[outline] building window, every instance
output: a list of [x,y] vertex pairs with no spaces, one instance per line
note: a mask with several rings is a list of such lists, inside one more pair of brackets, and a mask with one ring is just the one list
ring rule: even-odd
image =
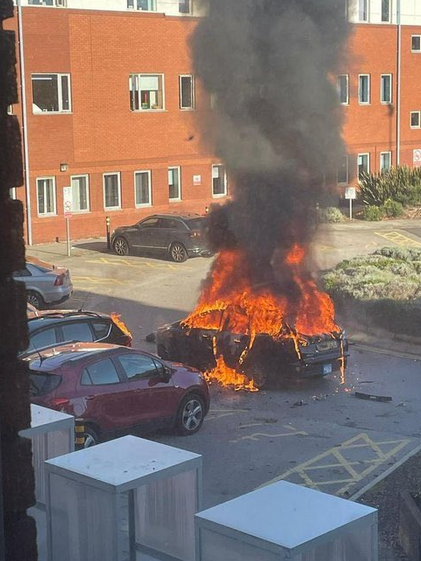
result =
[[179,13],[188,14],[190,14],[191,8],[191,0],[179,0]]
[[121,198],[120,177],[120,173],[108,173],[103,175],[104,197],[104,208],[112,210],[121,208]]
[[223,196],[227,195],[227,184],[225,166],[221,164],[212,165],[212,194],[214,197]]
[[392,75],[388,74],[386,75],[381,75],[381,103],[385,104],[389,104],[392,103]]
[[381,21],[384,22],[390,22],[391,10],[390,0],[382,0],[381,5]]
[[180,167],[169,167],[168,170],[168,174],[169,196],[169,200],[181,200],[180,171]]
[[365,75],[359,75],[359,87],[358,91],[359,101],[360,104],[369,104],[370,102],[370,75],[367,75],[363,74]]
[[13,115],[13,105],[8,105],[7,108],[7,114],[9,115]]
[[70,74],[32,74],[33,114],[46,113],[67,113],[71,111]]
[[345,155],[339,160],[337,168],[337,183],[340,184],[348,184],[349,178],[349,162],[348,155]]
[[391,153],[390,151],[388,152],[381,152],[380,155],[380,172],[384,172],[389,170],[391,167]]
[[55,181],[55,177],[47,177],[45,178],[37,178],[36,182],[37,188],[37,195],[38,215],[41,216],[56,215],[56,204]]
[[217,107],[217,94],[215,93],[210,93],[209,96],[210,109],[215,110]]
[[421,35],[412,35],[411,40],[411,48],[412,52],[421,52]]
[[349,104],[349,76],[347,75],[339,75],[338,78],[337,84],[339,99],[340,104],[347,105]]
[[368,22],[368,20],[369,0],[359,0],[359,3],[358,18],[360,22]]
[[135,206],[138,207],[152,206],[151,193],[151,171],[139,171],[134,173],[135,193]]
[[410,115],[410,127],[415,129],[416,128],[420,128],[420,111],[412,111]]
[[368,152],[363,154],[358,154],[358,179],[361,179],[363,173],[369,173],[370,169],[369,162],[369,156]]
[[130,9],[134,9],[148,11],[156,11],[156,1],[154,0],[127,0],[127,8]]
[[79,175],[77,176],[71,176],[72,196],[72,212],[89,212],[89,175]]
[[179,89],[180,105],[180,109],[194,109],[195,105],[194,84],[194,77],[191,75],[181,75],[179,78]]
[[162,74],[153,75],[149,74],[134,74],[129,76],[130,102],[131,111],[141,111],[160,110],[164,109],[163,76]]

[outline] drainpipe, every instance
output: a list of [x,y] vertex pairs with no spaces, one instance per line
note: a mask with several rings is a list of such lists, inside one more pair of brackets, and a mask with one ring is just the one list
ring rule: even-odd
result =
[[28,132],[27,121],[26,77],[25,70],[24,48],[23,25],[21,0],[17,0],[18,24],[19,59],[20,81],[20,87],[22,111],[22,126],[23,148],[24,174],[24,182],[26,201],[26,211],[27,239],[28,245],[32,245],[32,231],[31,208],[30,183],[29,162]]
[[397,0],[397,93],[396,116],[396,165],[399,166],[400,164],[401,136],[401,53],[402,37],[401,14],[401,0]]

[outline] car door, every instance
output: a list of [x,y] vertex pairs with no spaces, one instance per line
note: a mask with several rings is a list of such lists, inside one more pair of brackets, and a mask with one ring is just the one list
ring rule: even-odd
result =
[[106,357],[89,362],[85,367],[81,373],[77,389],[77,393],[84,411],[83,416],[84,419],[93,421],[98,424],[102,431],[114,431],[129,426],[129,419],[130,413],[127,408],[124,398],[127,389],[127,381],[120,375],[116,366],[111,357]]
[[60,335],[56,327],[52,326],[47,328],[37,330],[30,334],[30,339],[28,349],[40,349],[44,347],[50,346],[60,342]]
[[159,219],[158,217],[151,217],[140,222],[135,226],[133,231],[130,232],[129,241],[132,247],[142,250],[152,248],[154,244],[153,240],[155,231],[158,229]]
[[171,417],[175,414],[178,402],[171,376],[166,373],[161,362],[148,355],[136,351],[122,354],[117,358],[127,378],[130,394],[128,401],[133,412],[133,425],[147,425],[160,426],[166,418]]

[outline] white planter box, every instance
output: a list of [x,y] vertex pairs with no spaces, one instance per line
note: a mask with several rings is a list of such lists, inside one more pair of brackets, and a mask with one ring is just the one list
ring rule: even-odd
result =
[[128,436],[86,449],[46,462],[47,484],[47,534],[49,561],[131,561],[153,557],[193,561],[195,554],[194,515],[201,507],[202,471],[202,459],[199,455],[133,436]]
[[75,436],[74,427],[74,417],[70,415],[32,404],[31,405],[31,428],[21,431],[20,435],[31,439],[32,443],[33,463],[35,475],[35,494],[37,502],[37,506],[43,507],[45,504],[45,472],[44,461],[50,459],[69,453],[74,451]]
[[377,511],[373,508],[283,481],[281,481],[197,514],[195,518],[197,547],[195,561],[282,561],[286,560],[299,561],[378,561],[377,538]]

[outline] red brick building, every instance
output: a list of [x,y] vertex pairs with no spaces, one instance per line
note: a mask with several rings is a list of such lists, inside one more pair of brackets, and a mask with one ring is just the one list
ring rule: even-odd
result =
[[[132,223],[153,212],[189,211],[203,213],[209,204],[226,197],[228,188],[224,168],[200,140],[197,123],[211,112],[211,99],[193,76],[188,43],[199,16],[192,0],[30,0],[22,0],[20,17],[8,21],[11,26],[20,23],[21,51],[24,55],[19,66],[25,77],[26,115],[22,115],[22,103],[10,108],[26,126],[27,164],[27,188],[18,190],[18,195],[27,205],[28,242],[37,243],[65,238],[63,187],[72,186],[73,200],[71,234],[74,239],[105,234],[105,217],[110,216],[112,227]],[[358,170],[377,171],[397,163],[413,165],[421,149],[421,83],[417,79],[421,65],[421,0],[413,0],[403,13],[393,0],[350,0],[348,8],[353,30],[338,87],[344,114],[344,136],[348,151],[338,169],[338,186],[355,185]]]

